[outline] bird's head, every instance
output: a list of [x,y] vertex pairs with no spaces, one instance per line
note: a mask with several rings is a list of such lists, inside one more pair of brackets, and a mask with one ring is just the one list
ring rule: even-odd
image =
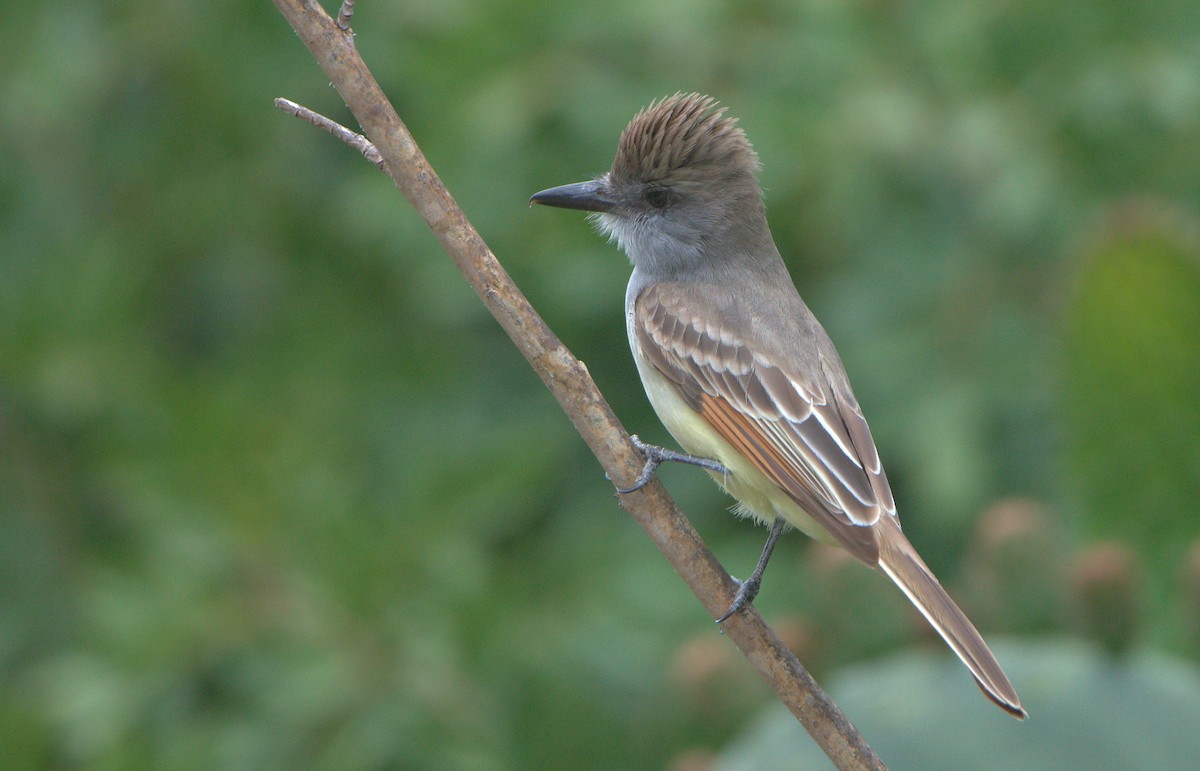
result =
[[590,211],[599,229],[618,243],[638,268],[665,274],[694,268],[705,252],[717,248],[725,255],[751,245],[742,230],[766,231],[760,190],[755,175],[760,164],[742,129],[710,97],[694,94],[679,94],[656,101],[636,115],[622,133],[611,170],[593,180],[547,189],[532,196],[531,203]]

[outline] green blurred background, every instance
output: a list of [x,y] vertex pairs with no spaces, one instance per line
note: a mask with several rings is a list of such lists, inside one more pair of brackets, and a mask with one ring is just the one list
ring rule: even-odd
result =
[[[6,768],[641,768],[770,767],[755,729],[773,699],[613,497],[611,486],[565,418],[386,177],[343,146],[271,106],[282,95],[354,124],[284,19],[266,2],[63,2],[10,7],[3,30],[0,204],[0,765]],[[760,154],[771,226],[798,285],[839,346],[888,468],[908,534],[997,648],[1034,718],[1021,726],[990,706],[885,579],[792,535],[778,549],[758,604],[894,767],[1172,767],[1148,759],[1200,757],[1200,580],[1200,11],[1194,0],[1137,3],[644,2],[373,2],[361,2],[354,24],[366,60],[464,210],[546,320],[584,361],[630,431],[667,443],[636,381],[622,322],[626,260],[573,213],[527,208],[530,193],[606,170],[622,127],[642,105],[678,90],[712,93],[737,115]],[[729,500],[695,470],[667,468],[662,477],[731,573],[749,572],[766,533],[728,515]],[[923,748],[952,744],[959,757],[904,756],[915,735]],[[812,766],[787,753],[778,768]],[[808,745],[794,721],[780,731]]]

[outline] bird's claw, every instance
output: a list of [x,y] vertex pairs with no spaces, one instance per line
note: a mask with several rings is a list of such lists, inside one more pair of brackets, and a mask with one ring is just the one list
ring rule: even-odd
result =
[[645,459],[645,464],[641,473],[631,486],[624,488],[617,488],[616,493],[624,495],[639,490],[648,484],[658,467],[665,459],[662,452],[662,448],[644,443],[637,435],[632,435],[630,438],[635,447],[642,452]]
[[761,587],[761,579],[753,576],[745,581],[741,581],[731,576],[732,580],[738,585],[738,590],[733,600],[724,615],[716,619],[716,623],[720,624],[748,605],[752,604]]
[[643,442],[638,436],[633,435],[629,438],[634,445],[645,456],[645,464],[641,473],[631,486],[627,488],[617,488],[617,494],[627,494],[638,490],[647,485],[658,467],[663,463],[668,461],[684,463],[701,467],[724,476],[729,474],[728,469],[717,461],[705,458],[700,458]]

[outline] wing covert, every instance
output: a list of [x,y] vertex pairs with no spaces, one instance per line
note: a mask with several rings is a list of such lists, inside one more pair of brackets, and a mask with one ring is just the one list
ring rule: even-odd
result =
[[833,364],[817,353],[814,366],[792,372],[762,356],[729,330],[713,327],[710,314],[708,325],[688,316],[671,284],[658,284],[644,290],[635,303],[634,330],[640,353],[673,384],[685,401],[715,430],[850,551],[871,565],[879,557],[872,527],[882,516],[894,515],[894,504],[868,427],[852,394],[840,398],[829,369]]

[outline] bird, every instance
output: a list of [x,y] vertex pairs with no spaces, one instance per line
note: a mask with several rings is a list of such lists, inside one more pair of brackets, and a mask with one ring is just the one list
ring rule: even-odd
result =
[[623,129],[611,169],[588,181],[554,187],[534,194],[529,203],[586,211],[596,227],[626,254],[634,267],[626,291],[625,315],[630,347],[646,394],[658,417],[685,452],[681,453],[632,439],[647,461],[636,483],[619,491],[628,495],[648,482],[661,461],[680,461],[704,467],[738,502],[738,512],[771,527],[758,564],[718,624],[754,600],[776,540],[789,525],[819,541],[840,546],[865,565],[880,570],[896,584],[965,665],[986,697],[1020,720],[1027,715],[1011,682],[973,624],[946,592],[903,533],[890,487],[870,430],[834,344],[798,292],[771,234],[760,184],[758,156],[737,121],[713,98],[697,93],[678,93],[651,102]]

